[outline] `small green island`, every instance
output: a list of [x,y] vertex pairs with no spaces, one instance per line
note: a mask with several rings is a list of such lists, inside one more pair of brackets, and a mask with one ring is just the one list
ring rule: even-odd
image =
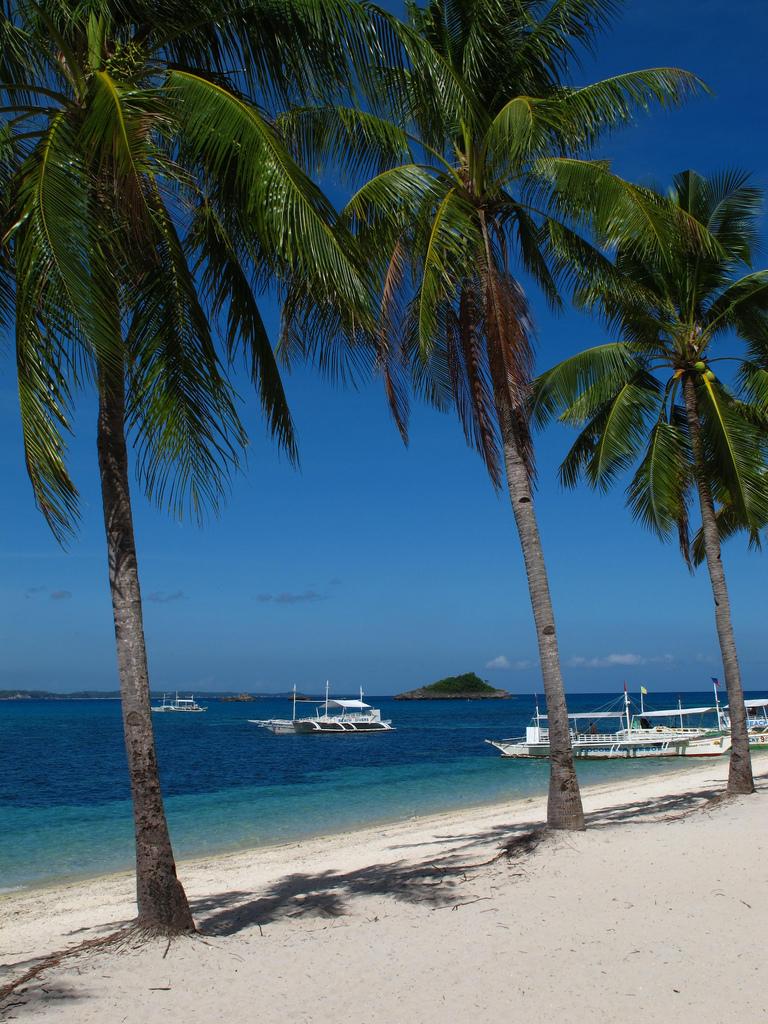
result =
[[439,699],[443,700],[502,699],[510,697],[509,691],[492,687],[473,672],[468,672],[457,676],[447,677],[429,685],[396,695],[394,700],[420,700]]

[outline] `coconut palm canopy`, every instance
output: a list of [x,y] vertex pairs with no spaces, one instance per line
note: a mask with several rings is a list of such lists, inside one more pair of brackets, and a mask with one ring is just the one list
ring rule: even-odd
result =
[[15,325],[21,409],[27,464],[37,502],[59,538],[76,518],[77,492],[65,465],[65,440],[74,391],[93,377],[95,363],[127,371],[127,420],[138,454],[138,469],[150,495],[179,512],[218,502],[245,438],[226,371],[227,361],[244,354],[272,434],[293,459],[296,451],[292,422],[256,297],[270,280],[297,281],[310,301],[353,309],[368,301],[358,259],[329,202],[291,158],[266,111],[268,104],[340,86],[352,57],[368,60],[367,40],[373,40],[372,20],[346,0],[281,1],[256,6],[235,0],[135,2],[4,0],[0,12],[0,315],[5,326]]
[[[315,163],[341,162],[353,181],[371,176],[348,203],[346,214],[371,263],[378,267],[380,297],[379,361],[398,426],[405,435],[408,404],[405,368],[413,368],[417,390],[439,405],[455,404],[469,440],[482,454],[494,484],[501,483],[500,451],[493,404],[490,361],[501,359],[518,406],[531,372],[530,325],[524,297],[512,273],[526,270],[554,305],[560,304],[559,282],[567,282],[573,254],[584,260],[588,247],[575,228],[609,221],[637,235],[671,230],[653,198],[611,174],[606,163],[579,159],[599,137],[653,104],[676,105],[703,86],[695,76],[671,67],[632,72],[578,89],[567,84],[579,53],[590,46],[613,12],[611,0],[479,0],[470,4],[443,0],[421,7],[409,4],[407,26],[392,26],[401,44],[403,66],[381,66],[378,89],[366,111],[335,106],[291,111],[280,122],[305,160]],[[321,321],[312,352],[326,365],[336,368],[343,358],[324,337],[328,323]],[[284,349],[291,350],[289,330]]]
[[[743,172],[731,171],[708,178],[688,170],[675,177],[670,196],[678,208],[708,230],[714,243],[708,251],[664,244],[640,253],[632,244],[618,244],[614,277],[604,276],[598,289],[588,282],[576,289],[581,306],[599,310],[622,339],[579,353],[545,373],[536,384],[534,415],[540,423],[555,414],[581,431],[561,468],[561,480],[571,487],[582,477],[604,491],[633,466],[637,466],[626,493],[632,514],[663,538],[678,535],[685,558],[691,557],[690,508],[695,492],[696,474],[683,393],[686,380],[693,382],[701,421],[704,462],[702,468],[717,506],[717,519],[721,538],[743,528],[755,542],[768,519],[768,271],[752,269],[763,197]],[[696,562],[704,557],[701,532],[692,548]],[[745,344],[741,356],[734,355],[734,334]]]

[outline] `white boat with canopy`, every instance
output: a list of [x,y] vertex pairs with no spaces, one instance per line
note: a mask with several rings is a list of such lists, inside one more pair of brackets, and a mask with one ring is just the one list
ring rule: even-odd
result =
[[[751,698],[744,701],[747,715],[747,724],[750,748],[757,749],[763,748],[768,749],[768,697],[761,698]],[[723,729],[730,729],[730,720],[727,706],[723,711]]]
[[305,734],[310,735],[325,734],[364,734],[395,731],[390,720],[382,719],[380,710],[373,707],[363,701],[363,690],[361,686],[359,699],[331,699],[329,695],[329,684],[327,681],[325,699],[316,703],[315,715],[308,717],[296,717],[296,687],[293,688],[293,713],[291,719],[248,720],[251,724],[255,724],[276,734]]
[[[572,747],[575,758],[606,759],[674,756],[719,756],[730,748],[730,737],[719,730],[695,724],[689,720],[716,713],[721,724],[723,711],[718,704],[711,707],[685,709],[679,705],[674,709],[653,712],[642,709],[638,715],[632,713],[628,694],[625,689],[623,708],[569,714]],[[501,740],[485,740],[507,758],[547,758],[550,752],[547,716],[540,713],[537,703],[534,719],[523,737]],[[616,722],[620,728],[602,730],[602,723]]]
[[[684,725],[682,716],[714,716],[715,721],[704,729],[708,737],[724,737],[723,753],[731,748],[729,707],[719,704],[718,682],[714,681],[715,706],[661,711],[642,711],[640,718],[633,720],[639,723],[644,717],[648,724],[665,719],[675,721],[680,714],[680,726]],[[751,748],[768,748],[768,697],[746,699],[744,703],[746,712],[749,743]]]
[[200,713],[208,710],[207,706],[202,706],[195,701],[194,695],[190,695],[189,698],[180,698],[177,691],[172,701],[169,694],[163,694],[161,704],[152,706],[152,712]]

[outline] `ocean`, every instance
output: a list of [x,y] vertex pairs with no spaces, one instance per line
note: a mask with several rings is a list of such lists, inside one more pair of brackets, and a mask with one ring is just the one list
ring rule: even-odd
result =
[[[392,698],[365,697],[395,724],[397,732],[362,736],[276,736],[249,723],[248,718],[290,717],[290,700],[259,699],[251,703],[223,703],[210,698],[205,715],[153,715],[163,789],[176,857],[192,857],[293,840],[432,813],[546,793],[548,763],[504,759],[482,740],[522,734],[534,711],[533,697],[518,696],[502,701],[395,702]],[[0,701],[0,891],[131,868],[133,857],[132,820],[118,700]],[[583,784],[686,769],[685,759],[651,759],[640,761],[578,763],[579,777]],[[610,694],[583,695],[570,698],[571,710],[596,709],[615,699]],[[711,701],[711,694],[684,694],[688,706]],[[674,706],[677,695],[657,695],[655,707]]]

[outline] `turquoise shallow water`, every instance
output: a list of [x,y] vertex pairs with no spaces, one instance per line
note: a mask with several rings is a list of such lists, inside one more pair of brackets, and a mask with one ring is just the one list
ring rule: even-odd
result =
[[[509,701],[400,703],[384,698],[374,701],[398,728],[394,734],[337,737],[275,736],[248,723],[248,717],[272,717],[289,713],[288,701],[262,700],[246,705],[210,701],[207,714],[154,716],[163,787],[174,846],[178,857],[203,855],[250,846],[263,845],[461,807],[545,793],[549,769],[545,762],[503,760],[483,739],[521,734],[533,711],[533,698],[522,696]],[[5,889],[130,868],[133,855],[132,825],[118,702],[81,700],[0,702],[0,887]],[[691,767],[676,759],[579,764],[580,779],[585,784]],[[606,695],[582,695],[571,700],[575,710],[603,705]],[[686,694],[685,704],[707,699],[704,695]]]

